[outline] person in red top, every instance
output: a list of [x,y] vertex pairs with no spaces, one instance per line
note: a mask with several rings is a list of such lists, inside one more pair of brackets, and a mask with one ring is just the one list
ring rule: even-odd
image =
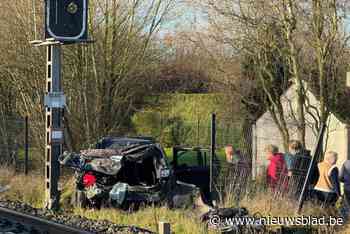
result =
[[268,145],[265,149],[265,151],[267,155],[267,159],[269,162],[267,169],[267,184],[269,188],[273,191],[279,190],[280,191],[285,191],[287,188],[287,182],[288,172],[284,158],[283,154],[278,152],[279,151],[277,146],[272,145]]

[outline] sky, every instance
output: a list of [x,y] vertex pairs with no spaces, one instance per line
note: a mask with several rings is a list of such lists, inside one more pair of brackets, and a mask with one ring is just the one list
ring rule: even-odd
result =
[[[208,24],[206,16],[197,9],[190,5],[191,4],[183,3],[179,5],[181,6],[177,6],[177,10],[173,14],[174,19],[167,23],[163,25],[160,31],[161,36],[175,33],[181,31],[189,31],[198,30],[202,27],[206,29]],[[350,33],[350,15],[345,21],[345,30]]]
[[179,7],[178,5],[177,8],[172,14],[171,20],[162,26],[160,33],[162,35],[172,34],[177,32],[186,31],[191,31],[200,29],[201,27],[205,27],[207,24],[207,20],[206,20],[204,15],[197,9],[196,9],[192,6],[186,3],[182,3]]

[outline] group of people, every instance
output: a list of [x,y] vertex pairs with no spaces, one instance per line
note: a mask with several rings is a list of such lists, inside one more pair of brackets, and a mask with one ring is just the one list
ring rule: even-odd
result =
[[[276,189],[289,192],[292,188],[295,196],[299,197],[305,181],[307,171],[311,162],[310,154],[304,149],[299,141],[291,141],[289,145],[289,149],[287,153],[280,153],[278,147],[269,144],[265,149],[269,163],[267,169],[267,184],[270,189],[275,191]],[[316,199],[325,206],[334,206],[341,195],[340,183],[344,182],[344,192],[346,200],[350,205],[350,160],[345,161],[340,171],[336,165],[338,158],[338,154],[332,150],[325,153],[322,161],[318,163],[316,168],[311,173],[310,184],[308,189],[308,193],[312,199]]]
[[[305,150],[300,141],[292,140],[288,146],[288,152],[284,153],[280,152],[277,146],[273,145],[266,145],[265,151],[268,162],[266,174],[266,180],[268,188],[272,191],[282,195],[287,194],[298,199],[302,191],[311,161],[310,151]],[[325,153],[322,161],[318,163],[316,167],[311,171],[309,185],[307,189],[307,194],[309,198],[317,200],[326,206],[334,206],[341,195],[340,183],[344,183],[344,193],[346,201],[350,206],[350,160],[346,160],[343,164],[340,171],[336,165],[338,158],[338,154],[332,150]],[[240,171],[245,168],[249,169],[248,162],[238,149],[236,151],[232,145],[225,146],[226,161],[231,164],[237,165]]]
[[291,141],[289,144],[288,151],[284,154],[279,152],[278,146],[270,145],[266,146],[265,150],[268,162],[267,173],[266,175],[268,187],[273,191],[278,191],[285,194],[286,193],[298,197],[302,189],[303,185],[309,165],[310,165],[311,159],[309,152],[303,149],[302,144],[298,141]]

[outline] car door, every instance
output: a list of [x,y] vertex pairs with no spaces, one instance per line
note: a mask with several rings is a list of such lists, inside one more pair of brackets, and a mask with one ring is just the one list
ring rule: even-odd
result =
[[207,152],[197,149],[197,150],[181,148],[174,148],[173,155],[174,159],[173,163],[173,171],[175,176],[177,180],[186,183],[193,184],[200,188],[201,191],[205,198],[209,198],[209,183],[210,179],[209,162],[209,158]]

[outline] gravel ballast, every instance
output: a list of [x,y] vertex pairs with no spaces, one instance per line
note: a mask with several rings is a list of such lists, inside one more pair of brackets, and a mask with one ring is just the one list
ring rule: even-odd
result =
[[153,234],[154,232],[141,228],[134,226],[118,225],[106,220],[93,220],[83,217],[71,214],[56,213],[49,210],[41,209],[34,208],[26,204],[20,202],[12,201],[0,201],[0,207],[10,209],[18,212],[45,219],[50,221],[69,226],[87,231],[94,233],[109,234],[115,233],[118,234],[124,233],[137,234]]

